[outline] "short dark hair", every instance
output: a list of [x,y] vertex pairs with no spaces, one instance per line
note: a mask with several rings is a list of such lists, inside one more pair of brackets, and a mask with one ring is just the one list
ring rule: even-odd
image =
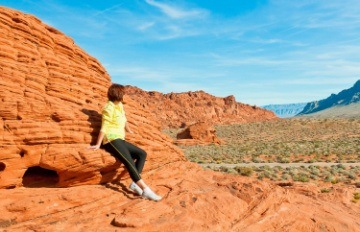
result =
[[118,101],[123,102],[123,97],[125,93],[125,87],[123,85],[117,84],[113,84],[109,87],[108,91],[107,96],[108,94],[108,100],[114,102],[114,101]]

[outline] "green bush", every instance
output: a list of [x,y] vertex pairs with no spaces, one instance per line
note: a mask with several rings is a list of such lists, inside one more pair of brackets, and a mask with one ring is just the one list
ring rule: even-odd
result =
[[251,176],[253,172],[253,169],[250,167],[244,167],[238,166],[234,168],[240,175],[245,176]]
[[305,173],[298,173],[297,175],[293,176],[293,180],[296,181],[305,182],[309,182],[309,176]]

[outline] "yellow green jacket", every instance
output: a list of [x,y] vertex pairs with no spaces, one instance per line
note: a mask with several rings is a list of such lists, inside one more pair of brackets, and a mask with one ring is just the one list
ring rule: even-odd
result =
[[101,130],[104,134],[103,144],[105,144],[115,139],[125,139],[125,125],[127,120],[126,117],[123,105],[121,102],[119,104],[115,104],[111,101],[108,101],[104,107],[103,109],[102,116],[102,123]]

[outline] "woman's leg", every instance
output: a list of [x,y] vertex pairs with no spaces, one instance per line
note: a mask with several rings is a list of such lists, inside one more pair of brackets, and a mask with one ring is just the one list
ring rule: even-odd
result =
[[135,163],[137,170],[139,174],[142,173],[143,167],[144,167],[147,155],[147,153],[142,149],[126,141],[125,140],[124,144],[127,149],[130,153],[131,157],[136,160]]
[[[129,143],[125,147],[125,141],[120,139],[115,140],[110,142],[104,145],[105,150],[110,153],[117,158],[124,164],[130,175],[134,183],[130,184],[130,189],[132,185],[133,185],[134,189],[138,194],[143,196],[143,197],[151,200],[158,201],[162,199],[162,197],[153,192],[145,183],[142,179],[138,170],[136,166],[138,165],[141,172],[145,162],[146,154],[143,150]],[[128,148],[134,152],[134,158],[141,161],[136,165],[130,152]],[[140,187],[140,191],[136,187]],[[136,186],[132,184],[136,183]]]
[[131,179],[136,183],[137,182],[142,179],[141,178],[140,173],[139,173],[135,163],[129,151],[125,145],[125,141],[120,139],[116,139],[104,145],[105,150],[110,153],[116,158],[120,160],[125,166],[130,175]]

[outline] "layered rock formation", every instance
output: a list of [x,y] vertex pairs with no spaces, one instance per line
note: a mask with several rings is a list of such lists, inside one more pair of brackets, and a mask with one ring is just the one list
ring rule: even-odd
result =
[[273,112],[258,107],[236,102],[235,96],[229,96],[224,98],[216,97],[202,91],[179,93],[174,93],[164,94],[154,91],[148,92],[132,86],[127,86],[128,94],[134,99],[140,103],[142,107],[152,113],[153,117],[159,121],[163,128],[178,128],[191,125],[200,122],[205,122],[212,125],[219,124],[240,123],[273,120],[278,118]]
[[32,16],[0,7],[0,63],[1,67],[0,98],[1,105],[0,118],[0,196],[0,230],[5,231],[114,231],[118,227],[140,231],[326,231],[359,231],[360,205],[352,201],[355,187],[327,186],[331,191],[325,194],[320,191],[321,187],[309,184],[296,185],[285,183],[280,186],[266,181],[261,182],[248,178],[202,170],[198,165],[186,161],[181,151],[171,143],[170,139],[160,132],[161,124],[131,96],[125,99],[127,116],[134,132],[127,137],[129,141],[137,144],[149,153],[143,177],[164,199],[160,202],[145,201],[128,190],[129,179],[121,164],[105,152],[87,150],[88,146],[96,137],[100,124],[100,111],[106,99],[106,90],[110,83],[110,78],[99,62],[80,49],[71,39]]

